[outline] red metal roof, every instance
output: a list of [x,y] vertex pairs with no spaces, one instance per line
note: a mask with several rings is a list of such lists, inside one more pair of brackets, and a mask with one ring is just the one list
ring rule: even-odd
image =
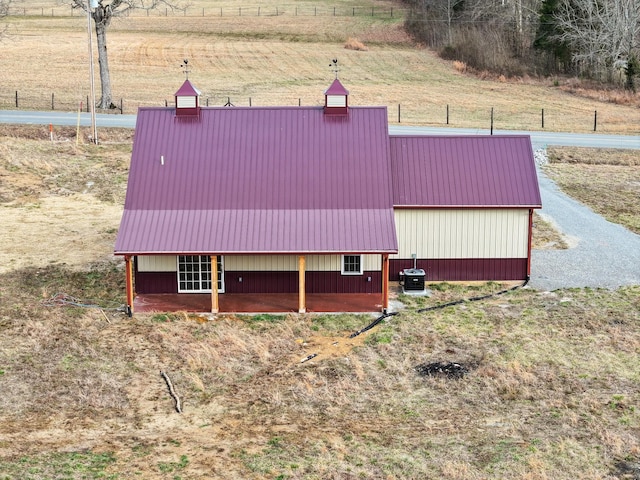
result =
[[393,175],[393,202],[396,207],[518,207],[540,208],[541,202],[530,136],[502,136],[390,136],[391,159]]
[[397,252],[394,223],[386,107],[351,108],[348,116],[326,116],[321,107],[227,108],[202,108],[199,118],[178,118],[173,108],[141,108],[138,114],[124,214],[115,247],[116,254],[167,253],[372,253]]

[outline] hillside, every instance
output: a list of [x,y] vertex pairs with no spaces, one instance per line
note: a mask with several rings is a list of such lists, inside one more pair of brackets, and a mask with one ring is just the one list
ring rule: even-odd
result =
[[[179,64],[187,57],[192,70],[190,77],[202,92],[203,102],[221,106],[230,101],[235,105],[313,105],[322,103],[322,93],[332,80],[331,58],[339,59],[341,80],[350,91],[352,105],[387,105],[390,123],[397,123],[400,104],[400,121],[406,124],[439,125],[448,125],[460,127],[489,128],[492,107],[496,129],[541,129],[543,108],[545,130],[592,132],[597,111],[597,132],[640,135],[640,97],[630,100],[610,91],[589,92],[575,79],[494,79],[485,74],[471,75],[460,65],[442,61],[434,53],[414,44],[404,31],[401,5],[383,1],[295,4],[226,2],[213,8],[209,2],[198,0],[185,13],[165,11],[141,12],[114,21],[108,33],[110,69],[115,103],[127,113],[134,113],[139,105],[165,105],[185,77]],[[13,53],[0,57],[0,108],[15,108],[17,92],[19,108],[44,109],[54,108],[75,111],[89,96],[86,18],[53,0],[23,4],[23,14],[11,17],[5,47]],[[366,50],[347,49],[358,41]]]

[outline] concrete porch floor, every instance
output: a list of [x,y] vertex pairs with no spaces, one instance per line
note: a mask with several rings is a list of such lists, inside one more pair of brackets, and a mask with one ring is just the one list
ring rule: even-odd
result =
[[[298,294],[226,294],[219,294],[219,307],[220,313],[283,313],[298,312]],[[134,313],[162,312],[172,312],[181,311],[202,313],[211,311],[211,294],[139,294],[135,296],[133,308]],[[306,312],[380,312],[382,308],[382,297],[380,293],[373,294],[306,294]]]

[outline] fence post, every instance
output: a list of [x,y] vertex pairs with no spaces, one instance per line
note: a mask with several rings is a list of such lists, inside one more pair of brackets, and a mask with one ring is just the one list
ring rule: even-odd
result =
[[249,98],[249,107],[253,106],[252,105],[252,100],[250,96]]
[[54,93],[52,93],[51,96],[51,110],[55,110],[54,105]]
[[317,7],[314,7],[314,16],[317,16]]
[[597,128],[597,111],[598,110],[594,111],[594,124],[593,131],[595,132]]
[[257,16],[260,16],[260,6],[258,6],[258,12]]
[[494,109],[492,106],[491,111],[491,119],[490,130],[490,134],[493,135],[494,117]]
[[447,103],[446,108],[446,124],[449,125],[449,106]]
[[301,98],[299,98],[298,105],[300,108],[301,104]]
[[333,10],[333,15],[335,18],[336,14],[336,8],[334,5]]
[[355,7],[353,7],[352,14],[352,16],[355,16]]
[[374,7],[372,7],[371,10],[371,15],[373,18],[374,14]]
[[120,106],[121,114],[123,114],[124,113],[123,108],[123,99],[121,98],[120,102]]
[[17,109],[18,107],[19,102],[18,99],[18,92],[16,89],[15,96],[15,105]]
[[91,112],[90,111],[89,97],[87,94],[87,104],[86,102],[87,113]]
[[545,124],[544,119],[544,108],[542,108],[541,113],[541,126],[543,130],[545,127],[544,122]]
[[165,107],[168,107],[168,102],[165,98]]
[[398,123],[401,123],[401,106],[402,105],[398,104]]
[[242,7],[239,7],[239,16],[241,16],[241,13]]
[[203,7],[202,11],[202,15],[204,18],[205,14],[205,10]]

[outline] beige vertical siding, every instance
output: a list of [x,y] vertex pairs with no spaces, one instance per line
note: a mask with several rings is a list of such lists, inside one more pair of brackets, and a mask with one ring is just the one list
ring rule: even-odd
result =
[[399,246],[399,253],[389,258],[410,258],[413,252],[420,258],[526,258],[528,253],[529,209],[395,209],[396,230]]
[[[224,269],[230,271],[298,271],[297,255],[246,255],[238,256],[230,255],[224,257]],[[149,256],[138,256],[138,272],[166,272],[177,271],[177,257],[170,255],[153,255]],[[341,271],[341,255],[307,255],[306,260],[306,271]],[[363,255],[364,270],[381,270],[381,255]]]
[[[298,267],[296,255],[251,255],[235,256],[225,256],[225,269],[229,271],[296,271]],[[306,271],[341,271],[341,255],[306,255]],[[363,255],[364,270],[380,270],[381,266],[381,260],[380,255]]]
[[138,271],[143,272],[177,272],[177,257],[172,255],[152,255],[150,256],[138,256],[137,261]]

